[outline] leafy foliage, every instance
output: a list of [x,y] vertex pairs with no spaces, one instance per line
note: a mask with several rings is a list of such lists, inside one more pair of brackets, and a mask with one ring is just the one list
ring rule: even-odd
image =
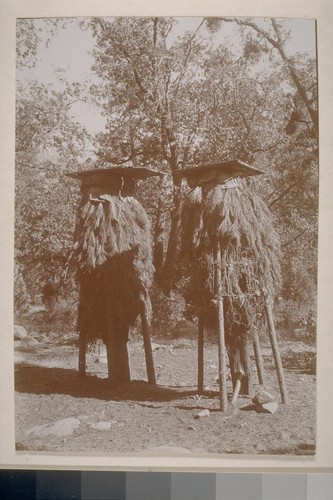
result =
[[[35,82],[24,84],[19,81],[17,90],[16,181],[16,251],[18,288],[22,306],[27,300],[34,302],[43,295],[45,301],[67,294],[64,271],[71,245],[75,211],[78,200],[74,184],[62,177],[65,170],[78,170],[85,162],[92,137],[70,117],[71,106],[78,100],[94,100],[107,120],[106,129],[94,138],[97,159],[94,165],[125,164],[154,167],[166,174],[163,182],[145,182],[138,188],[138,196],[152,221],[154,244],[154,259],[159,286],[168,294],[180,293],[181,272],[177,258],[179,239],[182,192],[176,171],[186,166],[237,158],[260,166],[267,174],[258,179],[258,189],[273,213],[275,225],[281,239],[283,286],[278,307],[280,322],[291,326],[315,316],[317,257],[318,147],[316,60],[305,54],[288,55],[287,46],[292,34],[283,20],[256,20],[248,18],[198,18],[194,30],[180,32],[176,18],[96,18],[74,21],[95,38],[93,71],[98,79],[86,90],[81,83],[68,84],[63,78],[61,90]],[[18,22],[18,66],[32,66],[36,61],[41,35],[33,21]],[[232,23],[240,42],[237,51],[215,39],[215,35],[223,32],[225,23]],[[169,317],[174,306],[167,307],[159,289],[155,300]],[[65,24],[54,23],[50,29],[50,37]],[[181,312],[177,309],[172,321],[178,320]]]
[[75,212],[77,201],[77,196],[71,183],[62,175],[68,170],[76,169],[83,157],[88,135],[78,124],[73,122],[68,113],[70,100],[75,98],[75,92],[62,94],[36,82],[25,85],[19,84],[17,88],[16,139],[16,181],[15,242],[16,262],[18,266],[22,292],[17,300],[18,311],[23,309],[22,298],[23,288],[32,303],[43,301],[49,306],[54,300],[68,295],[73,287],[73,283],[69,283],[66,274],[67,263],[72,244]]

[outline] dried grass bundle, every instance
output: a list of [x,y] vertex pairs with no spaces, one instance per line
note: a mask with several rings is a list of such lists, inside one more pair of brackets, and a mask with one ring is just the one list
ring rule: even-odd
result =
[[[257,193],[244,181],[239,181],[231,187],[224,185],[197,186],[189,195],[184,203],[183,214],[182,253],[190,263],[190,273],[191,281],[189,299],[200,309],[210,307],[214,294],[214,263],[213,254],[214,240],[221,244],[222,287],[225,300],[226,320],[229,325],[244,323],[245,317],[248,326],[253,326],[257,313],[262,309],[264,294],[274,296],[280,284],[280,247],[278,235],[274,229],[272,215],[267,206]],[[215,314],[210,311],[210,318]]]
[[140,305],[142,301],[151,309],[148,293],[151,284],[153,273],[151,246],[150,224],[146,213],[138,201],[132,197],[123,197],[107,194],[94,199],[84,197],[79,208],[75,236],[75,244],[73,258],[77,264],[77,275],[80,286],[79,327],[80,332],[85,331],[89,341],[99,338],[107,342],[107,328],[110,323],[114,325],[114,329],[124,341],[128,339],[128,329],[133,326],[140,311]]

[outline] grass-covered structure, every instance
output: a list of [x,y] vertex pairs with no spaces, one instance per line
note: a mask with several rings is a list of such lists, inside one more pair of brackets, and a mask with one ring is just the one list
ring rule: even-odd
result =
[[188,300],[195,308],[199,326],[198,345],[198,391],[203,392],[203,352],[204,327],[217,329],[219,334],[219,371],[221,402],[221,410],[227,407],[225,352],[228,353],[234,389],[233,403],[241,389],[244,394],[249,394],[250,378],[249,342],[254,341],[257,363],[260,370],[260,354],[256,329],[258,318],[263,316],[266,310],[271,339],[275,345],[273,351],[277,363],[282,399],[287,400],[281,363],[277,347],[270,302],[280,286],[280,247],[278,238],[269,209],[253,187],[253,183],[248,177],[258,175],[263,172],[240,161],[228,161],[179,171],[179,175],[187,179],[188,187],[182,211],[182,255],[189,264],[189,283],[187,293]]
[[155,378],[149,332],[149,325],[151,308],[149,294],[153,273],[151,235],[149,219],[144,209],[134,196],[136,180],[160,174],[149,169],[129,167],[113,167],[104,169],[97,169],[67,174],[81,181],[82,198],[78,211],[75,233],[75,241],[72,259],[75,264],[79,286],[78,331],[80,336],[79,353],[79,373],[84,376],[86,367],[86,347],[88,343],[100,338],[107,346],[108,369],[109,379],[115,382],[130,381],[130,371],[127,344],[129,337],[129,329],[133,327],[140,314],[141,318],[147,366],[148,381],[155,384]]

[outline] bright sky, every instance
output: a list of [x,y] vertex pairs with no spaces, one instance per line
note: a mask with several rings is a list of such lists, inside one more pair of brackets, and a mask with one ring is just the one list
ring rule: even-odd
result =
[[[52,38],[46,48],[45,43],[49,35],[47,26],[42,19],[38,19],[35,24],[43,30],[39,35],[41,39],[38,50],[38,60],[34,68],[21,71],[17,76],[20,79],[37,80],[43,83],[55,85],[59,88],[60,85],[56,77],[60,75],[68,81],[77,81],[82,82],[88,79],[92,83],[99,83],[91,70],[93,62],[92,52],[94,45],[94,40],[90,31],[83,31],[74,23],[69,23],[64,29],[60,29],[56,35]],[[307,52],[314,56],[316,51],[315,20],[293,19],[288,21],[288,27],[291,31],[291,41],[288,45],[287,49],[290,55]],[[92,104],[78,103],[72,106],[72,113],[76,120],[84,124],[91,133],[96,133],[104,128],[105,120],[101,115],[99,109]],[[238,31],[233,23],[224,23],[219,32],[211,37],[213,46],[228,43],[237,49],[239,42]],[[201,23],[201,18],[178,18],[178,26],[174,32],[174,36],[196,28]]]

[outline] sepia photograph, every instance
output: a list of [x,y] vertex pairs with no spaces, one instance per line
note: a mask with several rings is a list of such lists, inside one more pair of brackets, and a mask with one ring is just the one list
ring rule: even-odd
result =
[[237,456],[315,456],[317,443],[316,390],[319,166],[316,19],[247,17],[42,17],[16,19],[14,352],[15,372],[15,451],[26,453],[206,457]]

